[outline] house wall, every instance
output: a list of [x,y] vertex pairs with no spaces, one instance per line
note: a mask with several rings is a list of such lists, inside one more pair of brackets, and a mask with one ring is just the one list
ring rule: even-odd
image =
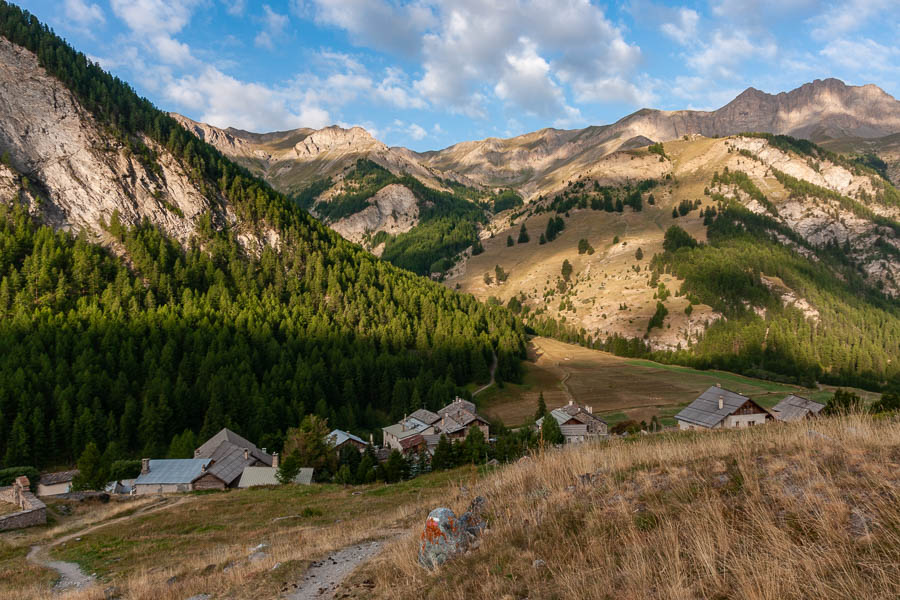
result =
[[137,484],[133,487],[135,495],[162,494],[184,492],[190,491],[190,484]]
[[766,418],[766,413],[752,413],[754,414],[731,415],[725,419],[725,426],[731,428],[747,427],[753,425],[765,424]]
[[[192,487],[193,490],[203,490],[214,489],[221,490],[225,489],[225,483],[212,474],[208,473],[193,482]],[[239,478],[235,482],[236,486]]]
[[41,497],[58,495],[67,493],[71,491],[71,482],[61,482],[61,483],[49,485],[38,484],[37,491],[37,496]]

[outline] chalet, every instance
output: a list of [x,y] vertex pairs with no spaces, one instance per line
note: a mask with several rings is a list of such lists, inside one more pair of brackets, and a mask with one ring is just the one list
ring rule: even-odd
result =
[[361,452],[364,452],[369,445],[369,443],[354,435],[344,431],[335,429],[326,436],[326,440],[333,446],[336,451],[340,452],[341,448],[346,445],[351,445]]
[[[584,407],[570,400],[567,405],[553,410],[548,414],[558,422],[566,443],[578,443],[593,439],[604,437],[608,434],[608,424],[601,418],[593,414],[592,406]],[[536,421],[536,426],[540,429],[546,416]]]
[[[403,419],[400,423],[383,428],[383,445],[398,450],[406,454],[411,452],[411,447],[417,447],[422,442],[429,448],[435,447],[442,434],[453,440],[460,440],[465,438],[472,427],[480,428],[486,440],[489,438],[489,422],[477,414],[475,404],[457,397],[453,402],[440,409],[437,413],[424,409],[419,409]],[[423,439],[409,439],[417,436]]]
[[236,487],[245,468],[249,466],[272,466],[272,456],[233,431],[224,428],[194,451],[194,459],[211,459],[208,469],[211,474],[225,483],[225,487]]
[[763,424],[768,420],[772,420],[772,415],[748,397],[728,390],[717,385],[709,388],[694,401],[675,416],[681,430],[695,429],[737,428]]
[[825,408],[825,404],[817,402],[795,395],[789,395],[772,408],[772,412],[777,420],[787,422],[798,421],[818,417],[821,412]]
[[143,459],[141,473],[135,481],[133,487],[133,493],[137,495],[171,493],[210,489],[226,489],[227,483],[210,472],[209,468],[213,462],[210,458],[196,458],[194,459],[163,459],[157,460]]
[[60,495],[71,491],[73,479],[80,473],[77,469],[73,470],[59,472],[42,474],[38,483],[36,495],[40,497]]

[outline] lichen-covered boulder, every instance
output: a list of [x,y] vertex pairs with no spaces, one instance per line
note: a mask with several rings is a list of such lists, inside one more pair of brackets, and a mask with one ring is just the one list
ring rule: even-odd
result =
[[418,558],[420,564],[425,568],[434,569],[456,555],[465,552],[471,547],[477,546],[474,542],[483,532],[486,527],[483,513],[485,502],[483,498],[477,497],[470,506],[468,511],[458,518],[453,511],[447,508],[439,508],[432,510],[429,514],[422,534]]

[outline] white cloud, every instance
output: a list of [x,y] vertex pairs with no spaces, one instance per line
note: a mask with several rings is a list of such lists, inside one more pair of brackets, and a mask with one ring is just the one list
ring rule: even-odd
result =
[[64,7],[66,18],[78,26],[84,28],[93,25],[101,24],[105,22],[105,17],[101,8],[96,3],[89,4],[83,0],[65,0]]
[[268,131],[307,127],[320,128],[332,123],[328,112],[317,103],[317,98],[300,93],[296,88],[275,89],[255,83],[245,83],[221,72],[213,67],[209,66],[197,75],[185,75],[171,82],[165,92],[171,100],[199,114],[199,120],[221,127],[231,126],[252,131]]
[[820,54],[828,59],[831,63],[853,71],[866,73],[879,72],[900,72],[900,48],[884,46],[868,38],[858,40],[839,39],[829,43],[821,50]]
[[283,36],[289,21],[287,16],[276,12],[268,5],[263,5],[263,11],[264,13],[262,19],[264,27],[256,36],[254,42],[257,47],[264,47],[273,50],[275,46],[275,42]]
[[428,135],[426,130],[418,124],[413,123],[408,127],[407,132],[409,136],[413,139],[418,141],[424,139]]
[[[415,2],[397,5],[383,0],[313,0],[315,7],[315,19],[319,23],[338,27],[347,31],[354,43],[380,50],[411,56],[417,54],[421,47],[422,33],[436,22],[431,8],[422,3]],[[295,0],[294,12],[301,14],[307,13],[307,8]]]
[[896,21],[897,17],[897,11],[900,7],[898,0],[844,0],[833,3],[824,13],[810,20],[816,26],[812,33],[815,38],[827,39],[858,30],[874,18],[883,18]]
[[672,22],[667,22],[662,24],[661,29],[663,33],[681,45],[688,45],[696,40],[699,17],[698,13],[692,9],[682,8],[677,11],[676,19]]
[[[529,111],[547,116],[549,107],[555,106],[558,115],[565,116],[567,107],[555,82],[567,83],[587,101],[612,99],[631,101],[635,95],[613,98],[618,89],[608,88],[605,84],[616,79],[626,80],[631,77],[641,58],[640,49],[624,40],[622,31],[607,20],[602,10],[587,0],[500,0],[487,4],[474,0],[442,0],[435,5],[440,24],[423,36],[423,75],[416,83],[416,89],[433,104],[472,116],[485,116],[486,91]],[[531,46],[525,48],[521,40],[524,36]],[[602,88],[610,93],[598,94]]]
[[532,114],[542,116],[551,116],[559,114],[564,105],[563,93],[550,77],[550,65],[545,59],[538,55],[536,45],[528,38],[520,38],[520,48],[509,51],[506,55],[506,62],[500,79],[494,88],[495,93],[500,99],[516,105]]
[[222,0],[226,7],[227,13],[233,16],[242,16],[246,8],[246,0]]
[[712,40],[696,53],[688,57],[688,65],[708,77],[733,78],[737,76],[735,69],[744,62],[753,59],[773,60],[777,54],[777,45],[772,41],[761,41],[755,44],[744,32],[738,31],[728,33],[718,30],[713,35]]
[[112,11],[131,29],[137,40],[153,50],[163,62],[182,66],[194,60],[187,45],[174,39],[174,35],[181,31],[190,21],[194,9],[202,0],[111,0]]

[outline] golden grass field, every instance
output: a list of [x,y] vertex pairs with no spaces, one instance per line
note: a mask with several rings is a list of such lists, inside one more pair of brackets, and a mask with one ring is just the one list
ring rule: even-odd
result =
[[710,386],[720,382],[726,388],[751,397],[766,407],[771,406],[790,393],[822,399],[822,393],[795,386],[754,379],[719,371],[704,371],[625,358],[548,338],[536,337],[531,342],[524,384],[505,384],[503,389],[495,387],[488,389],[479,396],[480,409],[491,418],[498,419],[508,426],[518,426],[531,422],[536,411],[539,394],[543,393],[548,409],[564,405],[569,399],[593,407],[594,412],[603,416],[611,423],[627,419],[649,421],[655,415],[664,419],[664,423],[673,424],[671,416]]
[[[897,598],[900,589],[900,419],[849,416],[802,423],[713,432],[671,432],[551,449],[514,464],[480,472],[472,468],[430,474],[397,485],[283,487],[133,499],[104,505],[71,503],[73,515],[59,515],[60,501],[50,501],[53,524],[0,535],[0,598],[55,598],[100,600],[111,587],[123,599],[181,600],[204,592],[214,598],[278,598],[302,577],[311,562],[362,540],[388,539],[381,553],[347,578],[336,597],[446,600],[462,598],[549,599],[653,598],[670,599],[710,598],[759,600]],[[478,549],[429,573],[416,564],[418,537],[428,512],[439,505],[461,511],[476,494],[487,498],[489,526]],[[52,559],[74,561],[100,578],[93,587],[58,595],[51,592],[55,573],[24,561],[31,545],[47,548]],[[252,547],[267,542],[266,557],[249,561]]]
[[[490,524],[479,549],[450,562],[433,574],[416,565],[417,539],[414,532],[392,544],[354,577],[375,584],[358,598],[453,600],[461,598],[538,599],[696,599],[788,600],[891,599],[900,595],[900,421],[850,417],[718,432],[659,434],[567,447],[503,468],[478,482],[470,492],[487,498]],[[468,499],[447,502],[453,510],[463,510]],[[583,474],[590,474],[590,483],[581,483]]]

